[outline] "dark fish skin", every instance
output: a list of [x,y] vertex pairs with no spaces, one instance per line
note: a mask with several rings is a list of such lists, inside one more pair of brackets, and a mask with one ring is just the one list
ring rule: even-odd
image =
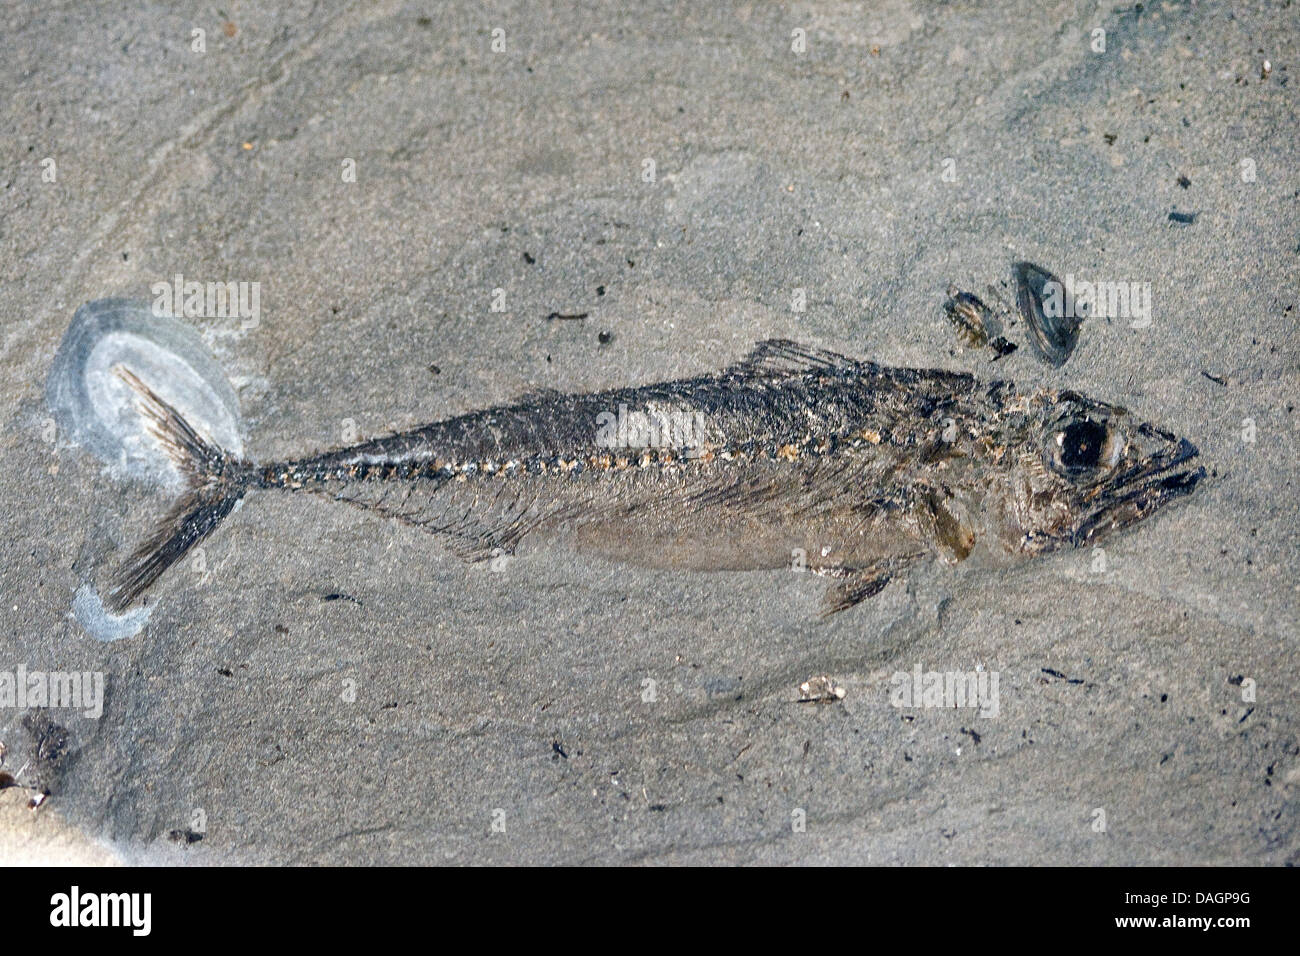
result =
[[189,482],[189,490],[118,574],[109,602],[118,609],[130,604],[191,546],[211,533],[240,497],[256,489],[304,491],[356,505],[433,532],[470,561],[514,552],[526,538],[564,537],[577,546],[643,565],[708,570],[788,567],[794,562],[835,579],[825,605],[829,614],[875,593],[910,563],[932,553],[947,562],[1003,563],[1096,541],[1192,491],[1204,474],[1193,445],[1118,408],[1068,392],[1019,392],[1007,382],[983,383],[963,373],[885,367],[779,339],[759,343],[750,357],[714,375],[588,394],[546,393],[301,460],[259,465],[235,459],[199,436],[178,413],[125,371],[160,442]]

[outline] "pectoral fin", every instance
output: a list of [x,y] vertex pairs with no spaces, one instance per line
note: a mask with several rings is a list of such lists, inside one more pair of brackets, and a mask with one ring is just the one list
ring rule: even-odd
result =
[[977,537],[974,527],[965,510],[949,497],[932,492],[922,500],[917,518],[936,543],[944,560],[950,563],[957,563],[966,559],[972,553]]
[[827,590],[823,598],[821,614],[823,619],[854,606],[884,589],[891,579],[917,559],[921,555],[915,554],[880,562],[861,568],[841,568],[815,569],[818,573],[836,578],[835,582]]

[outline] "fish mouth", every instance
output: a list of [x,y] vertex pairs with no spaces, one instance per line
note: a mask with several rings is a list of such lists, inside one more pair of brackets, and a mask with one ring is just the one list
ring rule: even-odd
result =
[[1076,526],[1071,535],[1073,546],[1081,546],[1100,534],[1127,527],[1146,517],[1170,501],[1190,494],[1206,475],[1204,466],[1189,466],[1199,455],[1199,449],[1184,437],[1175,445],[1110,478],[1102,485],[1090,511]]

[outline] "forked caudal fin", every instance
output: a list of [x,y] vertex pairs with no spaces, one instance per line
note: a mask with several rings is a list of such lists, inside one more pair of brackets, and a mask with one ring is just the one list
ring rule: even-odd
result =
[[199,434],[175,408],[162,399],[129,370],[119,364],[113,371],[139,395],[139,409],[149,424],[149,429],[186,482],[186,490],[174,503],[155,529],[115,573],[107,604],[119,612],[126,608],[193,547],[208,536],[233,509],[247,489],[252,471],[244,463]]

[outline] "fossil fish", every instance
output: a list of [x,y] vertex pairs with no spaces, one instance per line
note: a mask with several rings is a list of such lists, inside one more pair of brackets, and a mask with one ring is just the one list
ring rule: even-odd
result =
[[535,393],[519,401],[298,460],[261,464],[241,460],[214,446],[128,370],[118,372],[135,390],[151,429],[187,483],[187,490],[116,576],[108,601],[120,610],[139,598],[166,569],[211,533],[246,493],[264,490],[307,492],[355,505],[437,534],[468,561],[514,552],[525,539],[565,536],[573,546],[642,565],[688,569],[733,570],[802,566],[832,579],[823,612],[841,611],[880,591],[891,578],[928,554],[950,563],[1001,564],[1088,543],[1134,523],[1194,489],[1203,476],[1193,444],[1118,408],[1068,391],[1017,391],[1013,385],[946,371],[891,368],[782,340],[769,340],[719,374],[589,394]]

